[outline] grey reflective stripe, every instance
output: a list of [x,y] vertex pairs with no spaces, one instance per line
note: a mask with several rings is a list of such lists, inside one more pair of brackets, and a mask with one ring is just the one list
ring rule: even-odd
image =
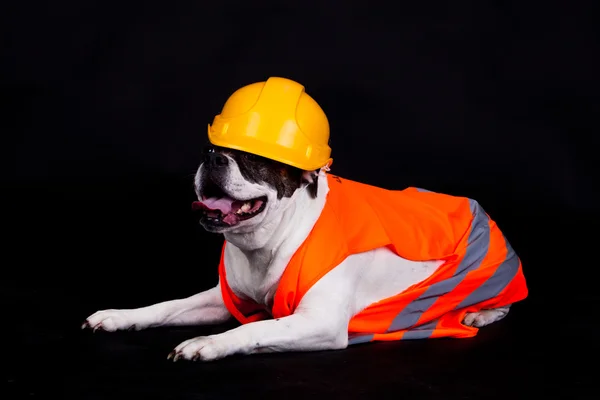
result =
[[348,345],[354,345],[363,343],[370,342],[374,336],[373,334],[367,334],[363,335],[360,335],[354,336],[348,340]]
[[405,332],[403,336],[402,335],[402,340],[411,340],[426,339],[431,337],[436,326],[437,326],[438,320],[434,320],[427,323],[417,327]]
[[487,279],[484,283],[475,290],[456,307],[456,309],[464,308],[495,297],[513,280],[519,269],[520,261],[512,247],[503,235],[503,237],[507,250],[507,254],[504,260],[491,277]]
[[489,218],[483,209],[475,200],[469,199],[470,207],[473,218],[470,232],[468,238],[468,242],[465,254],[453,276],[450,278],[432,285],[420,296],[405,307],[395,318],[386,332],[391,332],[412,327],[440,296],[450,292],[459,285],[469,271],[476,270],[481,264],[489,249],[490,235]]
[[416,187],[417,191],[422,192],[430,192],[431,194],[431,191],[426,189],[420,188],[417,187],[417,189]]

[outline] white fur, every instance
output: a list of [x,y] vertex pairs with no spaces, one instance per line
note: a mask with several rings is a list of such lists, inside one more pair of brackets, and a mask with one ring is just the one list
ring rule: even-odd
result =
[[[384,247],[369,252],[352,255],[321,279],[306,293],[294,314],[287,317],[250,323],[217,335],[193,338],[178,345],[170,355],[173,359],[204,360],[215,360],[234,354],[248,354],[264,352],[308,351],[342,349],[348,345],[348,324],[351,318],[369,305],[398,293],[430,276],[441,263],[440,261],[414,262],[401,258]],[[271,307],[278,283],[290,258],[308,235],[324,206],[328,189],[326,175],[322,170],[318,181],[318,197],[312,200],[307,191],[301,188],[289,199],[277,200],[275,191],[266,185],[252,184],[244,180],[234,160],[230,158],[229,178],[223,189],[233,198],[246,199],[265,195],[269,198],[266,210],[259,215],[223,232],[228,243],[225,254],[226,271],[229,285],[236,295]],[[223,302],[219,285],[212,289],[184,299],[169,301],[137,309],[108,310],[96,312],[87,319],[84,327],[109,331],[132,329],[137,330],[160,326],[214,324],[223,322],[231,317]],[[509,310],[505,308],[468,314],[463,322],[467,325],[481,327],[504,317]],[[200,187],[201,166],[196,177],[196,186]]]

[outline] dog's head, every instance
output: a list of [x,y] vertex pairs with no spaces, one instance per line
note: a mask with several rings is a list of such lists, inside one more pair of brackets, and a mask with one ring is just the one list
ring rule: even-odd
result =
[[203,153],[203,160],[197,171],[195,178],[195,189],[199,201],[193,203],[194,209],[201,211],[200,223],[207,231],[219,233],[234,232],[252,232],[262,224],[279,216],[297,190],[306,188],[311,198],[316,198],[318,171],[306,171],[272,160],[241,151],[216,146],[207,145]]

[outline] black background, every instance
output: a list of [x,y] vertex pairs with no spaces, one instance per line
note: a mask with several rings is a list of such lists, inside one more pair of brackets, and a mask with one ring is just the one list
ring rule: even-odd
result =
[[[250,396],[385,398],[507,398],[549,393],[579,398],[592,386],[580,361],[598,349],[593,339],[598,327],[594,312],[598,295],[591,290],[598,208],[595,166],[599,130],[597,6],[591,1],[541,5],[521,1],[405,2],[231,1],[207,2],[85,2],[12,2],[1,9],[2,48],[0,77],[2,222],[3,236],[2,288],[8,394],[12,397],[52,394],[82,398],[216,398]],[[158,329],[146,332],[91,335],[78,330],[83,318],[98,309],[136,307],[195,293],[215,285],[221,237],[204,233],[191,212],[192,180],[209,124],[233,90],[271,76],[281,76],[300,81],[325,110],[330,120],[335,174],[391,189],[415,186],[476,198],[499,224],[522,259],[531,294],[505,320],[484,329],[475,340],[408,342],[360,346],[343,352],[238,357],[211,364],[169,364],[164,357],[184,339],[226,328]]]

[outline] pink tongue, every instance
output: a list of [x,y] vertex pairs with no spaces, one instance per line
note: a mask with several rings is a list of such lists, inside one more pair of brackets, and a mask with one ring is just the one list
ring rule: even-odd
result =
[[234,200],[227,197],[221,198],[211,198],[201,201],[193,202],[192,207],[195,210],[203,209],[208,210],[218,210],[225,215],[230,213],[232,210]]
[[229,225],[234,225],[239,221],[239,217],[235,214],[232,213],[227,215],[223,218],[223,222],[227,223]]

